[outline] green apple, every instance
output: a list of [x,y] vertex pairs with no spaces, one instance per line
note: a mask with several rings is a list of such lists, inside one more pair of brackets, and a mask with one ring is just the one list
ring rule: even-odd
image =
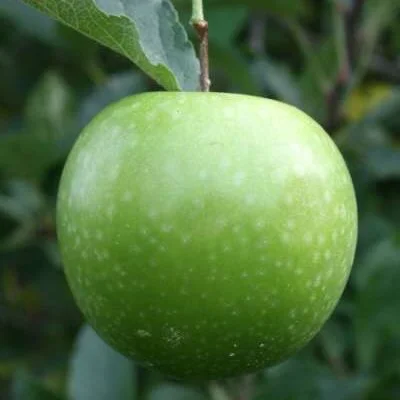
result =
[[342,157],[331,139],[318,124],[298,109],[279,102],[250,96],[216,93],[167,93],[143,94],[127,98],[105,109],[86,127],[67,160],[60,187],[58,203],[58,234],[67,277],[77,303],[89,322],[103,339],[122,353],[171,376],[183,379],[213,379],[251,372],[280,362],[305,345],[318,331],[332,312],[341,295],[349,275],[355,251],[357,228],[357,209],[352,182]]

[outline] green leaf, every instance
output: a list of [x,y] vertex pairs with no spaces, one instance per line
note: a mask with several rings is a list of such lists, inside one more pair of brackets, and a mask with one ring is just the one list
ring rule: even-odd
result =
[[6,186],[6,194],[0,193],[0,212],[22,223],[29,219],[34,219],[40,212],[40,211],[44,206],[44,200],[41,194],[36,187],[28,184],[22,181],[10,181]]
[[34,90],[27,103],[24,133],[12,133],[1,135],[0,140],[0,173],[9,178],[13,177],[27,179],[31,181],[40,181],[49,166],[64,156],[66,150],[62,148],[63,138],[70,134],[73,103],[72,95],[69,88],[59,75],[49,71],[42,79]]
[[207,400],[207,397],[203,394],[196,390],[191,388],[175,384],[164,384],[154,388],[148,395],[147,400]]
[[69,133],[70,126],[74,102],[71,91],[63,79],[57,74],[53,72],[47,72],[28,100],[25,112],[26,116],[26,123],[27,127],[32,133],[40,144],[44,152],[49,152],[56,161],[62,153],[62,149],[59,148],[59,141]]
[[292,359],[275,367],[268,369],[265,374],[265,383],[263,387],[262,394],[258,399],[272,399],[289,400],[293,399],[300,400],[319,399],[319,382],[323,379],[329,379],[331,375],[328,369],[320,366],[315,361],[298,359]]
[[[384,218],[377,213],[371,211],[360,216],[359,224],[358,247],[358,259],[363,259],[365,256],[367,261],[369,258],[369,252],[377,243],[383,242],[389,238],[393,237],[396,229],[394,223]],[[358,270],[355,271],[353,278],[357,277]]]
[[222,385],[217,382],[211,382],[209,385],[209,392],[211,396],[212,400],[231,400],[229,395],[223,385]]
[[384,148],[379,148],[371,149],[366,155],[366,164],[372,175],[377,179],[381,179],[400,178],[400,149],[396,149],[391,147]]
[[55,44],[58,42],[57,37],[57,23],[53,20],[45,16],[39,12],[25,5],[19,0],[1,0],[0,5],[0,15],[5,15],[13,21],[19,29],[49,44]]
[[317,340],[320,342],[326,356],[331,362],[336,363],[336,368],[338,369],[342,368],[341,364],[345,358],[345,352],[348,348],[349,341],[345,330],[343,325],[338,323],[334,318],[331,318],[325,325],[317,337]]
[[65,136],[62,140],[62,148],[65,149],[65,153],[70,150],[77,137],[84,127],[101,111],[108,105],[118,101],[125,97],[139,93],[146,90],[146,83],[141,75],[137,73],[128,71],[114,74],[104,83],[96,87],[83,98],[76,116],[76,125],[75,134]]
[[76,116],[76,127],[74,135],[68,135],[63,138],[62,147],[68,153],[77,137],[84,127],[101,111],[108,105],[128,96],[145,91],[146,89],[146,84],[142,76],[137,73],[132,72],[123,72],[112,75],[104,84],[97,86],[83,98]]
[[283,21],[288,30],[292,35],[298,46],[303,56],[304,60],[304,64],[309,72],[310,76],[314,78],[313,83],[318,86],[320,90],[323,90],[328,84],[327,78],[324,70],[322,61],[316,53],[314,46],[306,30],[297,20],[291,18],[287,18]]
[[340,147],[357,155],[363,157],[366,152],[378,147],[387,147],[391,145],[390,138],[387,131],[381,128],[379,125],[372,121],[369,123],[359,123],[353,124],[338,133],[338,134],[335,138],[336,142]]
[[301,93],[293,75],[292,75],[289,69],[283,65],[278,64],[270,60],[265,58],[256,60],[253,66],[253,72],[258,77],[258,81],[262,83],[262,85],[278,99],[284,102],[300,107],[303,105]]
[[[355,157],[355,162],[356,166],[363,174],[362,179],[370,183],[375,183],[380,181],[384,182],[391,179],[396,179],[400,178],[400,149],[395,147],[390,141],[388,134],[385,134],[385,131],[373,126],[365,126],[365,130],[359,129],[360,135],[355,132],[350,134],[343,143],[342,138],[340,139],[342,149],[353,151],[352,152]],[[360,198],[361,202],[366,200],[366,198]],[[356,141],[357,137],[359,139],[358,146]]]
[[319,399],[324,400],[365,400],[365,395],[371,385],[370,379],[368,377],[360,376],[353,377],[345,379],[337,379],[333,378],[326,380],[322,380],[320,383],[320,388],[321,394]]
[[66,2],[62,2],[55,0],[24,0],[24,1],[71,27],[124,55],[136,64],[145,72],[166,89],[171,90],[195,90],[198,86],[199,66],[192,46],[183,27],[179,22],[177,13],[169,0],[121,0],[117,2],[112,0],[73,0]]
[[369,393],[367,400],[392,400],[400,398],[400,381],[399,377],[400,373],[398,373],[396,377],[396,373],[391,376],[385,377],[378,382]]
[[[233,47],[224,47],[220,46],[216,43],[211,42],[209,49],[210,61],[213,67],[211,71],[212,77],[212,82],[215,75],[217,78],[213,90],[218,90],[218,84],[221,80],[218,74],[220,70],[229,81],[229,88],[234,92],[238,92],[251,95],[260,95],[261,91],[254,78],[253,74],[250,73],[247,62],[240,52],[232,46]],[[222,91],[227,91],[224,86]]]
[[108,400],[112,399],[125,400],[133,400],[136,398],[135,391],[135,369],[133,363],[118,353],[110,347],[88,326],[84,326],[79,334],[74,352],[73,351],[69,374],[68,390],[71,400]]
[[78,130],[81,131],[90,121],[97,114],[108,105],[130,95],[142,92],[146,90],[145,82],[139,74],[131,72],[122,72],[112,76],[103,84],[93,89],[83,100],[80,106],[77,118]]
[[209,37],[211,41],[220,45],[233,47],[235,39],[244,25],[249,16],[249,13],[245,6],[229,6],[224,6],[212,7],[207,13],[207,20],[210,27]]
[[400,280],[400,270],[397,263],[400,258],[400,247],[392,240],[386,240],[373,247],[358,268],[357,278],[358,290],[356,302],[355,330],[356,336],[356,357],[359,368],[365,371],[370,371],[377,363],[379,354],[384,345],[392,341],[396,342],[400,336],[400,323],[398,316],[400,305],[400,294],[398,287]]
[[332,37],[323,38],[323,42],[317,47],[313,46],[314,57],[308,57],[299,80],[299,84],[303,97],[305,103],[303,108],[317,120],[322,121],[326,118],[327,109],[326,92],[330,90],[338,72],[338,56],[335,41]]
[[357,157],[358,164],[363,166],[364,170],[369,179],[377,180],[381,180],[400,177],[400,149],[393,145],[389,132],[381,127],[378,120],[370,118],[355,124],[340,132],[337,138],[337,142],[340,147],[350,152]]
[[308,400],[312,399],[325,400],[359,400],[364,399],[365,393],[370,381],[366,378],[355,376],[355,377],[339,379],[331,373],[329,369],[319,364],[318,361],[311,359],[292,359],[268,370],[266,373],[266,381],[257,400],[268,399],[291,400]]
[[[40,308],[54,323],[62,323],[63,327],[78,326],[81,321],[81,315],[78,310],[73,299],[69,288],[64,276],[63,272],[56,268],[44,259],[42,259],[42,268],[36,272],[35,276],[32,279],[32,285],[40,296]],[[53,330],[62,330],[62,326],[54,326]]]
[[36,187],[28,184],[22,181],[9,181],[7,185],[5,193],[0,193],[0,214],[4,215],[18,223],[15,229],[8,233],[0,241],[0,250],[14,250],[27,244],[36,234],[38,222],[45,205],[44,199]]
[[396,0],[387,0],[383,1],[379,0],[369,0],[365,2],[364,13],[364,17],[362,20],[361,28],[362,38],[360,55],[358,64],[357,79],[361,80],[367,71],[370,64],[371,58],[381,36],[385,30],[395,19],[397,17],[400,10],[400,3]]
[[43,152],[34,135],[28,134],[13,134],[4,134],[0,136],[0,175],[9,178],[14,177],[26,179],[31,181],[40,180],[44,171],[48,164],[48,159],[50,155]]
[[11,390],[12,396],[12,400],[60,400],[60,398],[50,391],[38,380],[34,378],[25,371],[18,371],[14,376]]
[[0,4],[0,16],[4,15],[11,20],[20,31],[28,35],[54,47],[58,48],[62,47],[64,51],[68,51],[68,58],[78,53],[81,63],[82,59],[89,59],[96,50],[98,46],[96,42],[88,38],[84,37],[76,31],[64,25],[59,24],[57,21],[37,10],[23,3],[23,0],[2,0]]
[[388,265],[395,265],[400,256],[400,252],[395,243],[392,237],[389,237],[377,242],[368,249],[360,260],[360,265],[353,273],[352,280],[355,284],[358,290],[362,293],[367,290],[372,279],[380,270]]
[[389,95],[381,102],[369,112],[361,122],[361,124],[369,124],[373,123],[382,125],[386,127],[396,129],[400,129],[400,116],[398,111],[400,107],[400,89],[393,89]]

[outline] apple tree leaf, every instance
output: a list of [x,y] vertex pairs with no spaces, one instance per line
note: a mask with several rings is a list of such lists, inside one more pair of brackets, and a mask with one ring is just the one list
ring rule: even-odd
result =
[[1,0],[0,5],[0,15],[5,15],[13,21],[19,29],[32,36],[49,44],[57,44],[57,25],[56,21],[52,20],[35,10],[25,5],[19,0]]
[[33,6],[56,19],[127,57],[162,86],[168,90],[196,90],[198,82],[199,65],[193,48],[182,25],[178,22],[178,14],[169,0],[122,0],[118,1],[108,0],[72,0],[68,1],[52,0],[24,0],[24,2]]
[[74,107],[74,98],[69,87],[59,75],[50,71],[44,75],[27,100],[23,132],[12,132],[4,134],[0,137],[0,174],[8,177],[21,178],[31,181],[40,181],[49,166],[60,159],[63,154],[61,144],[63,137],[69,134],[69,125]]
[[149,394],[147,400],[207,400],[206,396],[198,391],[189,387],[184,386],[175,384],[163,384],[154,388]]
[[120,72],[112,75],[101,85],[96,86],[93,90],[84,97],[79,108],[77,117],[78,131],[82,130],[96,115],[108,105],[130,95],[146,91],[146,86],[143,77],[137,73],[130,71]]
[[66,155],[72,147],[78,135],[91,120],[108,105],[118,101],[125,97],[138,93],[146,91],[145,80],[142,75],[134,71],[126,71],[111,75],[105,82],[91,90],[82,100],[78,108],[76,119],[75,134],[64,136],[62,146]]
[[79,333],[75,349],[73,353],[70,367],[68,387],[69,397],[72,400],[108,400],[112,399],[125,400],[136,400],[135,380],[134,377],[135,368],[132,362],[118,353],[110,347],[96,334],[92,328],[86,324]]
[[253,68],[253,72],[258,78],[259,82],[276,97],[280,100],[301,108],[304,103],[302,97],[300,88],[290,70],[285,66],[266,58],[260,58],[254,62]]
[[[394,365],[399,365],[397,360],[392,364],[388,359],[393,355],[390,351],[385,352],[390,345],[398,343],[398,338],[400,334],[400,323],[398,319],[398,312],[400,305],[400,298],[398,287],[400,280],[400,271],[398,267],[398,262],[400,255],[400,247],[395,238],[388,238],[373,246],[361,261],[356,278],[357,287],[356,310],[354,321],[356,340],[356,361],[360,370],[365,372],[373,370],[376,365],[381,365],[385,373]],[[385,359],[384,363],[380,364],[380,359]]]
[[46,388],[40,381],[36,379],[27,372],[23,370],[18,370],[15,374],[13,380],[11,390],[11,400],[60,400],[61,398]]

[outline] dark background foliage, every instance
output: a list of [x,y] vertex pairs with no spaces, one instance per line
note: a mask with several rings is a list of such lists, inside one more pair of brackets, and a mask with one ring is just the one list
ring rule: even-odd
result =
[[[183,386],[125,360],[102,343],[84,323],[73,301],[65,281],[57,247],[54,216],[58,182],[65,158],[83,126],[108,103],[133,93],[161,89],[156,83],[137,69],[130,61],[16,0],[0,0],[0,398],[16,400],[72,399],[76,400],[135,399],[162,400],[231,399],[318,400],[400,400],[400,17],[399,0],[209,0],[206,10],[210,26],[210,52],[213,90],[246,93],[274,98],[296,105],[306,111],[327,128],[345,156],[355,184],[359,208],[359,240],[354,268],[345,293],[333,316],[309,346],[289,361],[252,377],[194,387]],[[189,0],[174,0],[183,24],[195,39],[189,24]]]

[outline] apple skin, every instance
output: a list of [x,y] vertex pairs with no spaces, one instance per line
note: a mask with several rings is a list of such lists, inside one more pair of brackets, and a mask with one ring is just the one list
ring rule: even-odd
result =
[[57,212],[58,235],[67,278],[78,305],[89,322],[104,340],[125,355],[178,379],[214,379],[252,372],[282,361],[309,342],[331,314],[343,291],[353,262],[357,232],[357,210],[352,182],[344,161],[332,140],[317,123],[298,109],[273,100],[234,94],[156,92],[129,97],[105,109],[85,129],[75,145],[67,161],[60,185]]

